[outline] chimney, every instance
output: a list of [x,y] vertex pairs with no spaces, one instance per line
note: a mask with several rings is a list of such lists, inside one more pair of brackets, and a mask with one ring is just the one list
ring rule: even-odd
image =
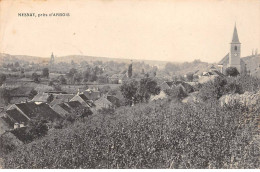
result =
[[24,123],[23,121],[20,125],[20,128],[25,127]]
[[14,125],[14,129],[20,128],[19,127],[19,123],[15,123]]

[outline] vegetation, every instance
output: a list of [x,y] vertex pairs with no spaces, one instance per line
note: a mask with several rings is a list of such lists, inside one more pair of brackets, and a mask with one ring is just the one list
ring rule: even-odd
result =
[[49,78],[49,69],[47,68],[43,68],[42,72],[42,76],[48,78]]
[[131,78],[132,76],[132,64],[130,64],[128,68],[128,77]]
[[5,105],[8,105],[6,104],[10,103],[11,99],[10,90],[9,90],[5,88],[0,88],[0,99],[2,99],[3,100]]
[[117,111],[111,115],[107,114],[90,117],[84,122],[77,122],[68,128],[60,130],[54,131],[45,138],[20,147],[16,151],[11,153],[5,157],[5,167],[8,168],[259,168],[259,163],[258,159],[259,149],[254,140],[254,134],[257,130],[256,125],[256,119],[258,111],[252,112],[249,117],[245,108],[240,106],[222,108],[217,105],[213,106],[206,104],[197,104],[194,106],[173,102],[167,102],[144,104],[126,108]]
[[0,74],[0,86],[4,83],[6,79],[6,75],[4,74]]
[[130,80],[124,83],[123,84],[120,88],[123,95],[126,100],[128,105],[132,105],[133,103],[148,102],[149,98],[150,100],[151,95],[158,95],[160,92],[160,87],[158,86],[156,81],[150,78],[146,77],[147,78],[144,78],[139,81],[134,80]]
[[236,67],[228,67],[226,70],[226,74],[227,76],[231,76],[235,77],[235,76],[239,75],[239,73]]

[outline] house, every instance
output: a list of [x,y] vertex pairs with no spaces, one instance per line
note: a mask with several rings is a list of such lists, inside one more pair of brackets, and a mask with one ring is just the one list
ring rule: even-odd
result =
[[217,68],[216,67],[212,65],[209,69],[206,70],[208,71],[203,72],[199,78],[198,82],[202,84],[203,83],[205,83],[209,81],[213,81],[216,77],[223,77],[224,75],[223,73],[219,72]]
[[91,108],[95,106],[96,105],[92,102],[94,101],[89,100],[84,94],[80,93],[79,93],[73,97],[70,101],[76,101],[80,102],[83,106]]
[[111,83],[118,84],[122,84],[123,82],[124,81],[128,79],[127,74],[115,74],[110,77],[109,78],[109,82]]
[[59,104],[55,104],[52,108],[55,112],[59,114],[60,116],[65,117],[69,114],[72,113],[73,110],[67,105],[65,103],[61,103]]
[[7,109],[5,117],[9,118],[14,124],[22,124],[26,125],[28,122],[30,120],[34,118],[40,118],[45,119],[51,121],[53,121],[61,118],[61,116],[53,110],[50,106],[45,103],[37,104],[33,102],[28,102],[24,103],[14,104]]
[[183,90],[187,93],[189,93],[194,92],[194,88],[189,84],[183,81],[175,81],[174,83],[176,87],[182,87]]
[[173,86],[175,86],[173,81],[164,81],[160,86],[161,90],[165,90],[173,88]]
[[167,95],[162,89],[158,95],[153,95],[150,97],[150,101],[159,100],[161,100],[167,98]]
[[74,94],[53,94],[54,99],[53,97],[53,99],[49,104],[51,107],[57,104],[63,103],[65,102],[69,102],[74,96]]
[[57,104],[52,107],[54,111],[61,115],[62,117],[66,117],[68,115],[73,113],[77,114],[78,112],[82,112],[87,109],[91,109],[88,107],[86,107],[82,105],[79,101],[71,101],[69,102]]
[[121,104],[120,100],[115,96],[111,95],[107,95],[106,97],[108,101],[110,101],[113,105],[115,107],[119,107]]
[[101,93],[97,90],[92,90],[88,89],[84,91],[83,90],[83,94],[90,100],[93,100],[94,101],[100,98],[101,97]]
[[37,104],[46,103],[50,103],[53,99],[54,98],[53,94],[42,93],[38,93],[31,101],[36,103]]
[[98,99],[99,100],[94,101],[96,111],[97,110],[99,110],[103,108],[107,108],[114,107],[112,103],[105,97],[104,96]]

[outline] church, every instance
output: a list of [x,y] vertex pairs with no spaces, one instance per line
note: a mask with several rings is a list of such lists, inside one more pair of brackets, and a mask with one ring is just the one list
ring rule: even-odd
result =
[[230,44],[230,52],[218,63],[218,67],[219,67],[221,73],[225,74],[226,69],[229,67],[236,67],[240,74],[243,73],[245,73],[247,69],[246,68],[246,64],[241,58],[241,43],[240,43],[237,31],[236,24],[234,28],[232,40]]

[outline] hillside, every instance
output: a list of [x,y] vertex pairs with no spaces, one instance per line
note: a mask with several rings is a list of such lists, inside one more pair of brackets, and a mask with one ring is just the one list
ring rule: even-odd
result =
[[[84,61],[90,62],[93,61],[103,61],[101,62],[115,61],[119,63],[131,63],[131,59],[132,60],[135,62],[144,62],[147,64],[154,66],[158,66],[159,68],[164,67],[167,62],[165,61],[144,60],[134,59],[115,58],[107,57],[88,56],[84,55],[70,55],[66,56],[63,56],[55,57],[55,63],[65,62],[67,63],[71,63],[72,59],[75,63],[80,63]],[[24,61],[32,62],[36,63],[47,62],[49,61],[50,57],[38,57],[34,56],[18,55],[12,55],[8,54],[0,53],[0,64],[4,62],[9,63],[13,63],[17,61],[20,62],[26,62]]]
[[259,69],[260,61],[260,54],[256,55],[255,57],[255,55],[247,56],[242,58],[247,65],[247,69],[251,71],[249,72],[254,76],[260,77],[260,67]]

